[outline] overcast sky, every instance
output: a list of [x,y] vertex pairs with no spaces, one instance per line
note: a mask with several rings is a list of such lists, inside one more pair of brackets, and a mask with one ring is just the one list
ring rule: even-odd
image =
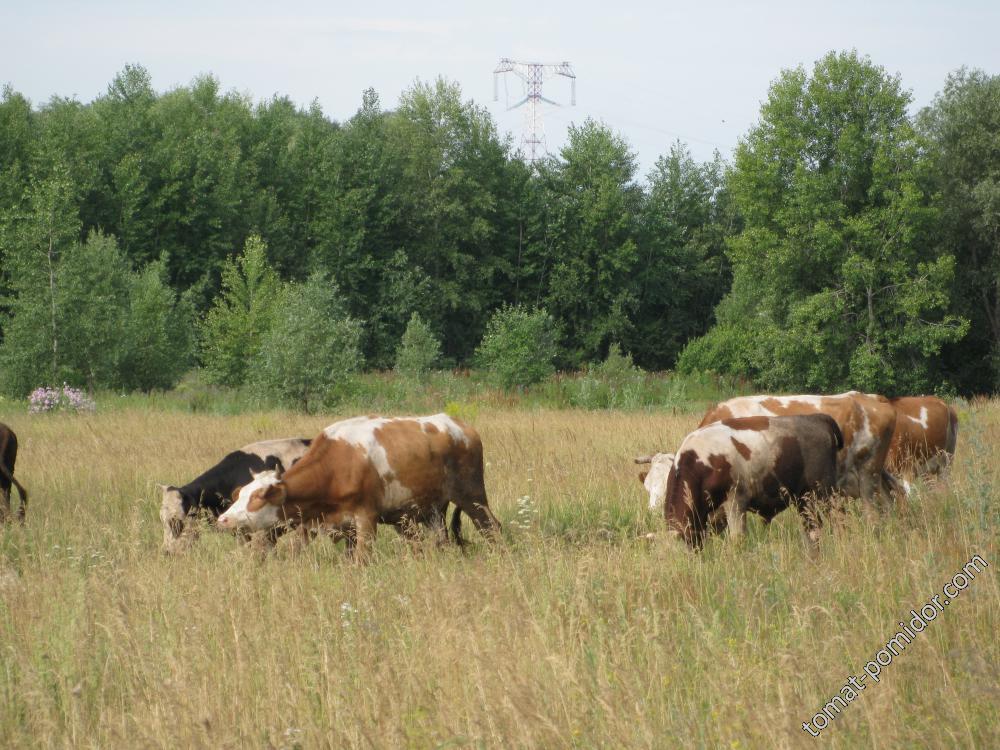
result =
[[[697,158],[708,159],[716,147],[726,156],[755,120],[769,86],[783,68],[811,64],[828,51],[854,48],[902,79],[919,108],[930,102],[948,73],[963,65],[1000,73],[1000,0],[891,0],[785,1],[761,3],[714,0],[596,3],[355,2],[211,0],[146,3],[133,0],[0,0],[0,83],[7,82],[38,105],[57,94],[89,101],[104,92],[112,78],[127,62],[146,66],[158,92],[189,83],[199,73],[214,73],[225,90],[234,89],[260,99],[283,93],[304,106],[317,98],[328,116],[343,121],[358,108],[364,88],[374,87],[389,108],[415,79],[432,80],[439,75],[458,82],[466,96],[489,108],[501,128],[521,141],[521,111],[506,112],[502,79],[499,102],[493,103],[493,70],[501,57],[544,62],[570,61],[577,75],[577,106],[543,110],[548,150],[558,152],[568,124],[594,116],[624,135],[638,154],[643,176],[676,137],[686,141]],[[569,104],[569,81],[557,77],[544,84],[547,97]],[[516,79],[507,79],[511,103],[523,97]]]

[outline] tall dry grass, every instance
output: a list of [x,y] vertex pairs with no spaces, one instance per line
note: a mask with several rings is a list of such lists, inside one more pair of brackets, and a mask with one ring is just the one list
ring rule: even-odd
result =
[[[806,556],[795,516],[786,512],[767,530],[755,521],[739,547],[713,540],[699,556],[638,540],[663,522],[650,516],[631,456],[676,445],[697,419],[691,416],[555,411],[480,412],[472,420],[484,438],[491,504],[505,525],[505,543],[492,551],[468,527],[472,550],[411,548],[383,528],[372,565],[355,568],[328,541],[296,554],[285,548],[263,563],[229,537],[209,531],[183,559],[161,555],[155,482],[185,482],[234,447],[259,438],[314,434],[332,419],[275,413],[226,417],[130,410],[77,417],[0,413],[22,440],[17,474],[32,494],[28,526],[0,529],[0,747],[210,748],[471,747],[798,747],[820,742],[837,747],[1000,747],[1000,599],[998,539],[1000,407],[984,402],[965,412],[951,487],[926,490],[874,530],[852,516],[824,537],[817,561]],[[895,634],[897,622],[936,593],[975,552],[992,565],[815,740],[800,728]]]

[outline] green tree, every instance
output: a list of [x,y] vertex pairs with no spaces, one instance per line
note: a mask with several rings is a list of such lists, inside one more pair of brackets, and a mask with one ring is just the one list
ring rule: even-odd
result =
[[431,329],[415,311],[411,316],[397,350],[395,366],[396,371],[405,375],[418,376],[425,374],[435,367],[441,358],[441,349],[440,342]]
[[327,212],[338,210],[335,177],[335,144],[341,127],[326,118],[316,100],[306,110],[300,110],[286,97],[275,97],[255,107],[252,129],[246,148],[254,173],[250,212],[252,225],[267,242],[275,268],[286,278],[302,279],[307,276],[318,245],[333,241],[328,235],[330,228],[325,220]]
[[119,365],[123,352],[123,336],[128,306],[129,278],[128,264],[114,237],[91,231],[86,241],[73,246],[62,257],[59,270],[58,308],[61,316],[62,350],[60,361],[61,379],[72,384],[85,385],[92,394],[96,388],[120,386],[121,382]]
[[178,295],[166,282],[166,263],[158,261],[131,275],[128,298],[129,302],[122,344],[123,349],[120,366],[121,381],[125,388],[149,391],[155,388],[166,389],[173,387],[192,365],[195,346],[195,311],[189,295]]
[[469,356],[480,338],[488,313],[505,299],[504,291],[509,287],[511,236],[501,199],[506,196],[509,141],[501,139],[487,110],[462,97],[459,85],[440,79],[431,84],[417,82],[403,94],[388,127],[389,147],[401,166],[401,182],[396,188],[401,216],[405,222],[405,249],[411,267],[427,277],[430,294],[409,308],[397,307],[391,324],[393,345],[398,339],[412,309],[417,309],[435,329],[441,331],[444,354],[455,359]]
[[724,188],[724,169],[720,156],[704,164],[697,163],[683,144],[675,142],[668,153],[658,160],[648,177],[648,192],[642,207],[638,263],[632,278],[637,301],[632,333],[625,343],[641,365],[649,369],[665,369],[674,365],[677,356],[687,341],[706,332],[711,322],[712,312],[730,285],[730,270],[725,254],[725,237],[732,232],[736,220],[729,194]]
[[[748,373],[767,388],[833,390],[849,387],[886,392],[920,391],[935,385],[934,362],[943,345],[964,336],[967,322],[949,312],[955,257],[936,251],[932,239],[938,213],[930,204],[920,145],[905,111],[911,99],[897,78],[855,53],[831,53],[817,62],[810,76],[801,68],[784,71],[772,86],[758,123],[738,147],[729,185],[746,225],[727,247],[734,273],[733,290],[716,311],[719,324],[729,335],[709,346],[693,344],[702,354],[730,340],[738,350],[722,356],[723,363],[748,362]],[[682,367],[691,365],[691,358],[682,357]]]
[[156,257],[158,216],[153,211],[153,188],[159,176],[153,170],[155,153],[161,133],[152,114],[157,96],[152,88],[150,75],[144,67],[127,64],[113,79],[105,95],[97,99],[92,106],[99,124],[102,148],[100,160],[101,184],[97,223],[114,231],[123,252],[135,262],[141,263]]
[[641,189],[635,181],[636,159],[625,141],[603,125],[589,119],[581,126],[570,126],[567,145],[561,151],[562,161],[551,160],[540,167],[540,177],[544,186],[545,218],[544,236],[535,251],[543,253],[541,267],[544,306],[562,326],[565,336],[567,363],[573,366],[602,358],[611,340],[623,340],[632,330],[631,316],[636,304],[632,277],[638,258],[636,239],[642,199]]
[[37,136],[30,173],[36,179],[46,179],[58,175],[65,175],[71,181],[73,201],[82,226],[81,240],[91,230],[99,227],[103,197],[100,190],[100,171],[101,137],[99,122],[91,108],[73,98],[53,97],[40,107],[34,118],[37,124]]
[[1000,75],[988,75],[982,71],[961,69],[948,77],[943,90],[919,118],[920,129],[932,143],[931,154],[935,168],[937,204],[940,209],[941,244],[943,252],[954,255],[957,261],[955,302],[958,312],[971,320],[971,330],[966,338],[946,350],[949,367],[966,390],[979,392],[1000,390]]
[[152,177],[148,188],[149,199],[145,206],[146,215],[155,217],[155,245],[144,248],[146,254],[135,257],[145,260],[168,254],[170,281],[181,288],[191,285],[207,272],[214,275],[223,264],[234,245],[242,242],[249,233],[247,206],[251,204],[255,178],[252,165],[245,156],[252,127],[251,105],[246,97],[233,93],[220,95],[218,81],[209,75],[196,78],[190,87],[181,87],[159,97],[149,110],[150,125],[158,135],[147,156]]
[[479,367],[487,371],[502,387],[509,388],[531,385],[544,379],[555,371],[554,361],[558,353],[558,327],[552,316],[542,309],[531,310],[522,306],[504,306],[496,311],[488,322],[483,339],[476,352],[476,361]]
[[305,283],[288,285],[281,294],[281,302],[273,326],[264,339],[262,348],[250,373],[252,385],[266,398],[276,398],[309,412],[335,404],[350,390],[354,375],[364,363],[361,348],[362,323],[350,317],[336,286],[323,273],[314,273]]
[[422,270],[413,266],[405,249],[409,231],[400,207],[402,182],[400,160],[391,156],[388,141],[388,123],[391,115],[383,111],[375,91],[369,88],[363,94],[361,107],[331,141],[328,156],[328,182],[321,182],[317,174],[314,189],[318,195],[313,221],[314,244],[311,257],[311,268],[328,272],[342,291],[351,314],[367,319],[366,359],[374,367],[391,367],[394,350],[405,324],[405,316],[414,310],[426,311],[430,293]]
[[202,360],[211,381],[227,385],[240,385],[245,382],[249,364],[260,352],[263,336],[270,330],[279,300],[280,280],[268,263],[266,245],[258,235],[251,235],[246,241],[243,252],[236,260],[226,261],[222,271],[222,290],[206,317],[202,326]]
[[5,284],[10,291],[0,359],[4,371],[3,388],[13,394],[22,396],[41,383],[57,384],[61,369],[61,324],[63,317],[60,307],[59,274],[60,258],[77,242],[80,225],[74,202],[74,185],[65,166],[58,166],[48,178],[30,180],[24,206],[4,215],[0,226]]
[[29,101],[6,84],[0,95],[0,212],[8,210],[18,205],[24,193],[24,185],[32,158],[35,136],[34,119]]

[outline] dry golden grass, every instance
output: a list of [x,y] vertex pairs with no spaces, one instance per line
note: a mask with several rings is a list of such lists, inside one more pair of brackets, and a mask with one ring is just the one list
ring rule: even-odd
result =
[[[484,438],[491,504],[505,525],[505,544],[491,551],[466,524],[471,550],[409,548],[383,527],[373,564],[360,568],[344,562],[340,549],[322,541],[295,555],[286,549],[262,563],[230,537],[207,531],[188,556],[162,556],[155,482],[185,482],[234,447],[260,438],[312,434],[332,420],[276,413],[219,418],[133,410],[75,417],[0,413],[22,439],[17,474],[32,494],[27,527],[0,528],[0,747],[186,748],[497,747],[800,747],[823,741],[837,747],[1000,747],[1000,597],[998,541],[1000,407],[984,402],[965,412],[951,488],[927,490],[875,530],[851,516],[824,538],[818,560],[807,558],[793,513],[782,514],[769,530],[752,520],[750,536],[738,547],[715,540],[698,556],[637,539],[663,522],[648,515],[632,456],[676,445],[698,419],[689,415],[525,411],[480,413],[471,419]],[[930,599],[975,552],[992,565],[815,740],[800,728],[896,633],[898,620]]]

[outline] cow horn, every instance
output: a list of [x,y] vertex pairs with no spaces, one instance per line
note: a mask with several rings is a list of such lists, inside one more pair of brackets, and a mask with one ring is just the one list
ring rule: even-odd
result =
[[652,455],[643,456],[634,458],[634,462],[637,464],[643,464],[652,463]]

